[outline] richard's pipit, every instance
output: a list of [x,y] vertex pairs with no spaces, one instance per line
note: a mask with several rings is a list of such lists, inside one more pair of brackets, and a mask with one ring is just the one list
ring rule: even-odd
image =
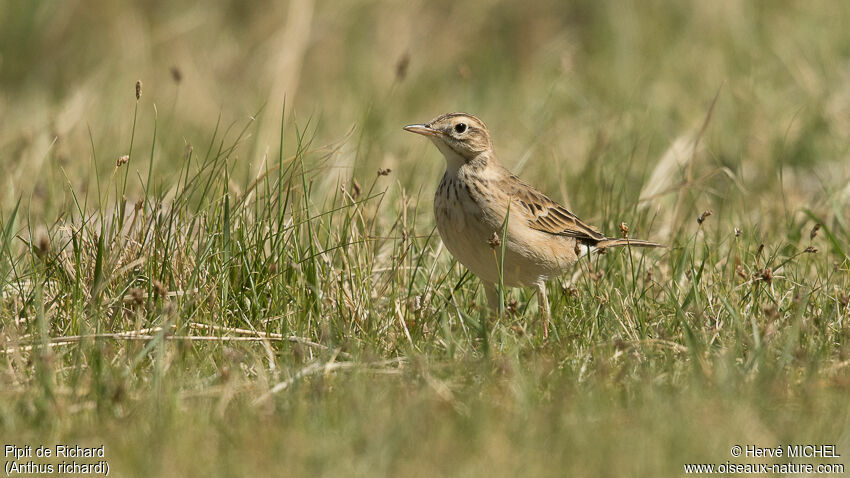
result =
[[[450,113],[439,116],[428,123],[408,125],[405,130],[427,136],[445,156],[447,167],[434,198],[434,207],[437,226],[444,244],[454,257],[483,281],[491,310],[498,310],[497,286],[500,282],[499,267],[503,248],[504,254],[501,270],[501,282],[505,287],[536,286],[543,320],[544,337],[548,335],[550,313],[545,284],[548,279],[561,275],[583,255],[595,249],[627,245],[659,248],[659,244],[640,240],[609,238],[585,223],[565,208],[521,180],[499,164],[494,155],[490,135],[484,123],[474,116],[461,113]],[[500,244],[507,220],[506,242]]]

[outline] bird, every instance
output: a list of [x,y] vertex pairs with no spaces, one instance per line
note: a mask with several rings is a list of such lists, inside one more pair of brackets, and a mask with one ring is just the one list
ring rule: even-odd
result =
[[404,130],[427,137],[445,157],[446,169],[435,193],[433,205],[437,229],[444,245],[455,258],[483,282],[491,316],[500,309],[498,287],[535,287],[537,292],[539,312],[542,316],[544,338],[548,338],[548,327],[551,317],[545,282],[570,270],[580,257],[594,251],[620,246],[645,247],[665,247],[661,244],[637,239],[608,237],[598,229],[584,222],[566,208],[525,182],[502,165],[496,157],[490,132],[483,121],[471,114],[455,112],[440,115],[426,123],[406,125]]

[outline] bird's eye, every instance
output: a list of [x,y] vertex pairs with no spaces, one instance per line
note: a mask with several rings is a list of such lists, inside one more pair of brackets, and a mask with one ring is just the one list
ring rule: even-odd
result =
[[457,123],[454,128],[457,133],[460,134],[464,133],[467,129],[467,125],[464,123]]

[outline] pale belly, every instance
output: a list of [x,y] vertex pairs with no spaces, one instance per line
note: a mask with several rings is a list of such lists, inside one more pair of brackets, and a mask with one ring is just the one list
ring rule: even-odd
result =
[[[483,209],[463,187],[454,188],[441,185],[434,200],[435,216],[438,230],[445,246],[457,260],[483,281],[491,283],[500,283],[499,266],[503,248],[500,244],[493,248],[490,243],[495,232],[501,242],[504,229],[504,216],[500,217],[491,210]],[[510,220],[504,248],[504,266],[501,271],[504,285],[511,287],[530,285],[560,274],[574,262],[562,250],[575,245],[568,239],[561,240],[546,236],[540,232],[521,227]]]

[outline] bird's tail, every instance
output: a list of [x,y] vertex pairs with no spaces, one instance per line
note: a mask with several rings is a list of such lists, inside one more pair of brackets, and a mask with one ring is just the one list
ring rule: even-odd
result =
[[610,247],[624,246],[637,247],[650,247],[648,248],[666,247],[664,245],[643,240],[624,238],[607,238],[600,241],[594,245],[596,249],[602,249]]

